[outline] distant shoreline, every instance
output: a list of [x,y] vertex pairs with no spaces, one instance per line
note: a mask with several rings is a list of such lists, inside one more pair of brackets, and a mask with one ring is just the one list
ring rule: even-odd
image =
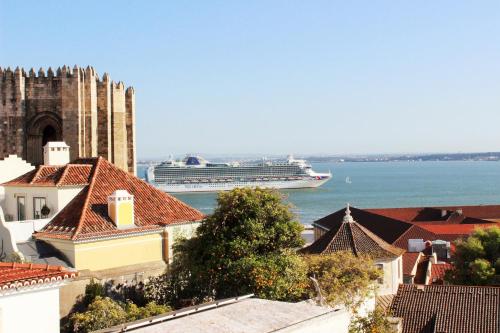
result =
[[[486,161],[495,162],[500,161],[500,152],[483,152],[481,153],[468,153],[436,154],[410,154],[404,155],[400,154],[370,155],[346,156],[316,156],[312,155],[296,156],[299,158],[303,158],[310,162],[317,163],[332,163],[355,162],[407,162],[448,161]],[[136,164],[141,165],[147,165],[151,163],[158,163],[162,159],[142,159]],[[213,158],[214,161],[227,161],[242,160],[241,156],[233,158],[229,157],[221,158]],[[251,157],[250,159],[255,159],[255,157]],[[276,158],[268,158],[272,160]]]

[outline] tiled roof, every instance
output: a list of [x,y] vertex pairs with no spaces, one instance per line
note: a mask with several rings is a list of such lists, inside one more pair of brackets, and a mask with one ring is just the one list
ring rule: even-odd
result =
[[463,216],[478,219],[500,219],[500,205],[476,205],[472,206],[451,206],[429,207],[416,207],[394,208],[370,208],[365,210],[377,214],[408,222],[431,221],[442,220],[439,213],[443,210],[446,210],[449,216],[454,212],[461,210]]
[[[482,216],[492,219],[495,217],[500,219],[500,205],[493,205],[489,206],[437,207],[384,208],[380,209],[361,209],[351,208],[351,212],[356,222],[381,238],[388,243],[403,249],[408,249],[408,239],[438,240],[453,241],[460,237],[467,236],[471,234],[475,228],[483,228],[497,224],[493,221],[485,220]],[[342,222],[343,216],[343,210],[339,210],[314,222],[314,225],[326,230],[339,229]],[[442,209],[448,212],[441,218]],[[455,213],[462,208],[462,214]],[[465,216],[470,213],[475,216]]]
[[408,241],[411,239],[423,239],[423,241],[440,239],[440,237],[433,233],[417,225],[413,225],[403,233],[394,241],[393,245],[401,248],[408,249]]
[[430,285],[426,286],[406,285],[400,285],[398,291],[391,304],[391,316],[403,318],[403,333],[432,333],[436,332],[457,333],[469,332],[480,333],[500,333],[500,287],[457,286],[453,285]]
[[16,178],[1,185],[5,186],[42,186],[80,186],[89,184],[92,167],[92,165],[86,164],[68,164],[63,166],[50,166],[42,165],[31,171],[17,178]]
[[406,207],[402,208],[369,208],[364,210],[376,214],[402,221],[412,221],[418,213],[422,208],[418,207]]
[[[364,210],[351,207],[351,214],[356,222],[381,238],[386,242],[390,244],[394,242],[407,230],[408,230],[413,224],[402,221],[373,213],[367,210]],[[314,222],[315,225],[318,225],[328,230],[339,227],[343,220],[344,210],[342,209],[323,218]]]
[[[331,229],[312,244],[302,250],[303,253],[320,254],[324,254],[342,251],[351,251],[354,255],[365,254],[369,255],[375,259],[392,258],[398,257],[403,254],[404,250],[393,246],[389,244],[366,228],[351,219],[351,222],[342,222],[337,228]],[[350,214],[348,209],[346,217]]]
[[437,263],[431,265],[431,274],[430,283],[435,284],[442,284],[444,280],[444,276],[447,270],[449,270],[453,267],[451,264],[447,263]]
[[388,294],[386,295],[380,295],[376,296],[375,301],[375,303],[376,307],[384,311],[385,312],[390,306],[395,295],[393,294]]
[[411,276],[414,268],[417,263],[418,260],[420,255],[420,252],[407,252],[403,254],[402,259],[403,267],[402,267],[404,276],[405,275],[407,275]]
[[4,263],[0,262],[0,292],[5,290],[38,284],[53,282],[75,277],[78,273],[67,270],[60,266],[54,266],[26,263]]
[[465,224],[447,225],[443,225],[431,224],[421,225],[420,227],[438,235],[451,235],[466,236],[471,234],[475,229],[486,228],[496,225],[494,222],[489,224]]
[[[161,191],[142,180],[118,168],[100,156],[99,158],[81,160],[86,163],[93,163],[92,171],[89,184],[39,232],[35,233],[35,237],[43,237],[78,240],[93,239],[148,231],[159,230],[166,225],[200,220],[204,217],[202,213],[168,194]],[[118,230],[108,216],[107,207],[107,197],[117,189],[126,190],[134,196],[134,213],[136,228]]]

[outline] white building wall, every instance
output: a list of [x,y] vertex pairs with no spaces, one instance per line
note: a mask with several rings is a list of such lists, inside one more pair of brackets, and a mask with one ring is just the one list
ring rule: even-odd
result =
[[7,222],[3,223],[4,227],[8,229],[12,238],[14,239],[16,243],[25,242],[31,239],[33,232],[41,230],[44,227],[50,222],[50,219],[38,219],[36,220],[28,220],[12,222]]
[[15,291],[11,294],[5,295],[0,294],[0,333],[15,333],[34,332],[55,333],[60,331],[59,318],[59,286],[53,286],[49,288],[45,287],[27,291]]
[[403,283],[402,265],[402,256],[399,257],[391,261],[377,261],[375,265],[383,265],[383,282],[380,284],[377,293],[379,295],[397,294],[398,285]]
[[4,214],[7,222],[17,220],[18,213],[17,208],[17,196],[25,196],[25,220],[31,220],[35,218],[34,213],[34,197],[42,197],[46,199],[46,204],[50,210],[49,219],[55,215],[63,208],[82,190],[84,186],[66,187],[53,187],[41,186],[37,187],[31,186],[5,186]]
[[[34,166],[28,163],[16,155],[9,155],[8,157],[0,161],[0,185],[6,182],[16,178],[34,169]],[[4,209],[4,202],[5,190],[3,186],[0,186],[0,206]]]

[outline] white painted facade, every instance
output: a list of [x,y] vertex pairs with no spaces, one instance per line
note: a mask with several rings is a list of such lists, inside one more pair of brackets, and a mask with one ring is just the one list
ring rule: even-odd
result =
[[50,209],[50,214],[43,218],[51,218],[55,215],[71,201],[85,186],[66,186],[62,187],[50,186],[41,186],[37,187],[33,186],[23,186],[5,186],[4,211],[5,218],[7,222],[12,221],[19,221],[20,213],[18,207],[18,201],[20,197],[24,198],[24,219],[20,220],[30,220],[42,218],[41,217],[37,206],[35,210],[35,198],[43,198],[46,206]]
[[38,284],[32,286],[15,288],[4,291],[0,291],[0,333],[15,333],[34,332],[55,333],[60,331],[59,316],[59,288],[66,282],[59,281],[55,282]]
[[24,221],[10,222],[6,222],[4,217],[2,208],[0,206],[0,240],[3,247],[1,250],[8,258],[12,253],[16,253],[22,257],[22,253],[18,250],[17,243],[24,242],[28,241],[31,238],[34,231],[38,231],[44,227],[51,219],[26,220]]
[[380,261],[376,261],[375,265],[381,269],[382,269],[383,273],[382,283],[379,283],[378,287],[377,294],[381,296],[391,294],[396,294],[398,289],[399,284],[403,284],[402,259],[402,255],[392,260]]
[[49,165],[56,166],[65,165],[69,163],[70,159],[69,146],[64,142],[49,142],[43,147],[44,161],[44,165]]
[[[16,178],[34,169],[34,166],[28,163],[16,155],[9,155],[8,157],[0,161],[0,185],[6,182]],[[4,208],[4,201],[5,191],[3,186],[0,186],[0,206]]]

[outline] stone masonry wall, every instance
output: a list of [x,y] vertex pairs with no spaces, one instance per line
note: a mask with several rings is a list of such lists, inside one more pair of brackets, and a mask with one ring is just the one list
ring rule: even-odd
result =
[[28,73],[18,67],[14,70],[0,68],[0,159],[14,154],[35,165],[43,164],[42,146],[48,141],[63,140],[70,146],[70,158],[103,156],[123,169],[135,173],[135,100],[133,87],[126,90],[123,83],[113,84],[105,73],[102,80],[91,66],[84,69],[77,66],[73,68],[63,66],[54,72],[50,67],[46,72],[42,68],[36,73],[32,68]]
[[111,87],[112,113],[112,140],[113,162],[116,166],[128,171],[127,161],[128,163],[127,150],[126,112],[125,93],[124,84],[121,82],[116,83],[112,82]]

